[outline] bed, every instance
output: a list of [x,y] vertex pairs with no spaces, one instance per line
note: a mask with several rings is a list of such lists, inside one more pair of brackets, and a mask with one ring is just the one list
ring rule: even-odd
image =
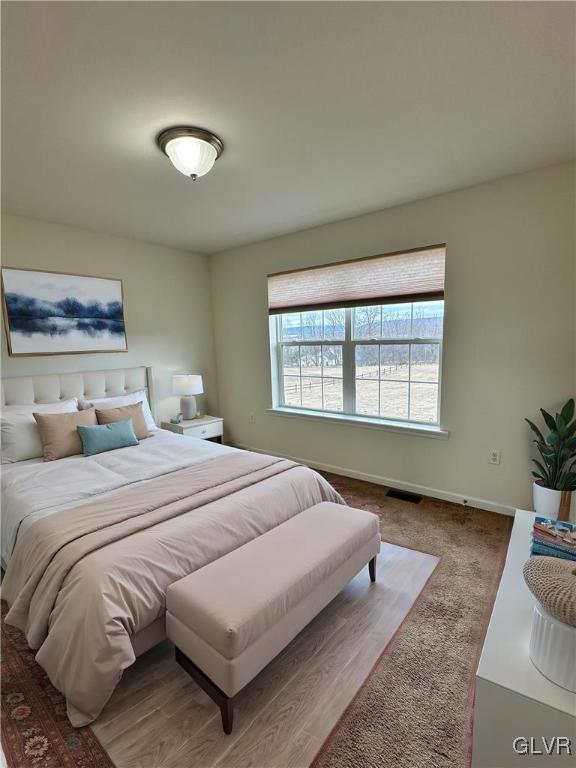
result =
[[[88,457],[78,455],[45,463],[39,458],[2,465],[2,559],[6,572],[1,592],[10,609],[5,620],[21,628],[53,684],[65,695],[69,720],[78,727],[97,719],[125,670],[136,657],[164,639],[165,596],[168,585],[258,536],[320,501],[343,502],[328,482],[312,470],[283,459],[252,453],[158,429],[140,444]],[[151,369],[141,368],[3,379],[2,405],[56,404],[67,398],[94,399],[144,390],[154,411]]]

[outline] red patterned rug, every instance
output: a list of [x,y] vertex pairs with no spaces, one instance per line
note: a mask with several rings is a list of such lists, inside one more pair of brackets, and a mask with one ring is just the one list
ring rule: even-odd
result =
[[2,602],[1,690],[2,706],[1,730],[3,751],[9,768],[114,768],[113,764],[89,727],[78,729],[72,728],[67,717],[64,697],[52,686],[43,670],[34,660],[34,652],[28,648],[23,633],[3,621],[8,606]]

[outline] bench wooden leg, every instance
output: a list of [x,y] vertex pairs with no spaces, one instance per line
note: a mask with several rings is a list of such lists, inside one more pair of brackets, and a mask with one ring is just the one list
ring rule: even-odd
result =
[[233,727],[233,700],[227,697],[225,701],[220,704],[221,713],[223,730],[227,734],[231,734]]
[[376,556],[370,560],[368,565],[369,569],[369,573],[371,582],[374,583],[376,580]]
[[190,676],[210,697],[219,706],[221,713],[223,730],[227,734],[232,733],[233,723],[233,697],[229,697],[199,668],[176,646],[175,651],[176,660]]

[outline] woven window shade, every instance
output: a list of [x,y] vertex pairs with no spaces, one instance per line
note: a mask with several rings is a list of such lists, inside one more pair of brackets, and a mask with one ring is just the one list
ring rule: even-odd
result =
[[442,299],[444,295],[445,245],[439,245],[416,250],[395,253],[288,272],[268,275],[268,297],[270,314],[293,311],[305,311],[311,309],[354,306],[383,303],[395,303],[424,300]]

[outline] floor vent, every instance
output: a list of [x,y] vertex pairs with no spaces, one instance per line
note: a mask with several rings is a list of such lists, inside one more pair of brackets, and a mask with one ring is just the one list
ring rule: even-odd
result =
[[422,501],[423,497],[421,495],[409,492],[396,489],[389,489],[386,495],[389,497],[400,500],[413,503],[418,504]]

